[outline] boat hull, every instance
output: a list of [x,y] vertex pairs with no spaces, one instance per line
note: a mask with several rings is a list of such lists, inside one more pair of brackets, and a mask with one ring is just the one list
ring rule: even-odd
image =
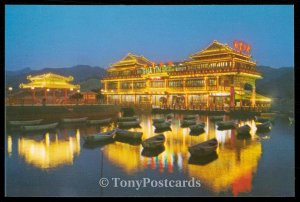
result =
[[189,147],[188,150],[190,152],[191,156],[200,157],[209,155],[216,151],[216,150],[218,146],[218,141],[216,139],[212,139],[205,142],[200,143],[196,145]]
[[88,118],[89,117],[84,117],[82,118],[66,118],[62,119],[62,122],[65,123],[86,123],[86,122]]
[[38,120],[22,121],[9,121],[9,125],[12,126],[17,126],[32,125],[36,125],[40,124],[43,120],[44,119],[38,119]]
[[24,131],[33,131],[48,130],[55,129],[58,125],[58,123],[52,123],[50,124],[37,125],[27,126],[21,126],[21,129]]

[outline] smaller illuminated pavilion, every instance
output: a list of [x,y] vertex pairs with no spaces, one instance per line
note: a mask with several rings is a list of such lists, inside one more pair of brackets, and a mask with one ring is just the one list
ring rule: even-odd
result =
[[[75,79],[72,76],[66,77],[59,75],[51,73],[47,73],[45,74],[34,76],[30,75],[26,78],[32,82],[25,84],[22,83],[18,86],[23,89],[31,89],[32,91],[33,101],[35,101],[35,91],[39,89],[43,90],[44,92],[45,98],[47,101],[47,94],[50,90],[51,89],[60,89],[64,90],[64,99],[66,102],[67,98],[68,90],[72,91],[75,89],[80,89],[80,85],[76,85],[69,83]],[[55,96],[55,91],[53,91],[53,95]]]

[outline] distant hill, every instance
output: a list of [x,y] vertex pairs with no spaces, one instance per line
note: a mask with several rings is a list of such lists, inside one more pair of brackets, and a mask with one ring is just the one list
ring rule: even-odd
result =
[[263,66],[258,66],[257,69],[262,72],[264,78],[256,81],[256,86],[257,92],[270,97],[275,98],[286,98],[290,99],[294,98],[294,68],[292,67],[284,67],[276,69],[274,68]]
[[106,74],[106,70],[100,67],[94,66],[94,67],[87,65],[76,65],[76,66],[64,68],[46,68],[39,70],[33,70],[29,68],[21,69],[23,70],[13,71],[6,71],[5,74],[6,86],[12,86],[15,90],[19,90],[19,84],[22,83],[26,83],[29,81],[25,78],[29,75],[33,76],[50,72],[65,76],[72,76],[75,78],[74,79],[73,83],[78,84],[82,84],[80,83],[85,82],[90,79],[94,79],[99,81],[99,83],[98,84],[94,82],[95,86],[91,87],[92,89],[95,88],[99,88],[100,83],[100,79]]

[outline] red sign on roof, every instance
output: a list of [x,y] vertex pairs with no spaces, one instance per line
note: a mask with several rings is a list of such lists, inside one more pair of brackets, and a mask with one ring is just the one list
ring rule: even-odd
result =
[[250,54],[251,48],[250,44],[246,43],[242,41],[235,40],[233,43],[233,48],[237,51],[241,53],[243,53]]

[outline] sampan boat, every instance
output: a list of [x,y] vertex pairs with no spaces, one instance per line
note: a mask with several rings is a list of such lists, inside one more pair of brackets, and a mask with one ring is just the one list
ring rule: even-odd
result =
[[182,120],[181,123],[181,127],[187,127],[192,125],[196,125],[196,120]]
[[153,124],[156,129],[159,129],[170,128],[171,124],[171,122],[164,122],[160,123],[157,123]]
[[237,122],[235,121],[219,121],[221,122],[217,122],[216,124],[218,128],[216,129],[221,130],[225,130],[235,128],[237,127]]
[[141,139],[143,134],[143,132],[137,132],[125,130],[117,129],[116,132],[116,137],[126,138],[133,139]]
[[200,123],[196,125],[193,125],[189,126],[191,132],[192,130],[193,132],[196,131],[200,131],[204,130],[205,124],[206,123]]
[[140,127],[140,122],[138,121],[130,121],[126,122],[118,122],[118,126],[121,128],[135,128],[138,127],[136,128]]
[[165,119],[163,118],[157,118],[159,119],[154,119],[152,120],[153,124],[153,125],[157,123],[161,123],[165,122]]
[[255,116],[255,121],[259,123],[264,123],[270,121],[270,122],[274,122],[274,117],[266,118],[268,117],[263,117]]
[[212,121],[223,121],[224,116],[211,116],[208,118]]
[[159,134],[147,139],[142,142],[142,146],[146,149],[153,149],[158,147],[162,147],[164,145],[165,141],[165,136],[163,134]]
[[102,133],[99,133],[92,135],[84,137],[82,138],[86,141],[85,142],[89,143],[93,143],[103,141],[108,141],[113,139],[116,133],[116,130],[112,130],[110,131]]
[[129,116],[131,117],[127,116],[129,117],[122,117],[118,118],[118,122],[127,122],[136,121],[137,120],[137,116]]
[[63,118],[62,121],[64,123],[86,123],[86,122],[88,118],[89,117],[84,117],[80,118]]
[[183,118],[183,120],[191,120],[196,119],[197,115],[185,115]]
[[174,116],[174,114],[170,113],[171,114],[167,114],[166,117],[168,119],[172,119]]
[[44,119],[39,119],[37,120],[21,121],[9,121],[9,124],[12,126],[17,126],[32,125],[36,125],[40,124],[43,120]]
[[112,118],[106,118],[108,119],[94,120],[87,120],[87,123],[91,125],[96,124],[107,124],[111,122]]
[[155,157],[162,153],[163,151],[164,153],[165,148],[164,144],[163,146],[159,146],[159,147],[153,149],[149,149],[143,148],[142,152],[141,153],[142,156],[149,157]]
[[214,138],[207,141],[194,145],[189,147],[188,150],[190,152],[191,156],[197,156],[199,157],[209,155],[215,152],[218,146],[218,142],[216,138]]
[[55,129],[58,125],[58,123],[56,122],[54,123],[47,124],[35,125],[31,125],[21,126],[21,130],[26,131],[33,131],[44,130],[48,130]]
[[261,132],[270,131],[272,127],[272,123],[269,121],[266,122],[261,124],[256,124],[257,130],[257,132]]
[[199,157],[195,156],[191,156],[188,160],[188,164],[197,165],[205,165],[210,163],[218,158],[218,154],[215,152],[212,153],[208,155]]
[[238,128],[237,131],[238,135],[249,135],[250,133],[251,127],[250,126],[246,124],[247,125],[244,125]]

